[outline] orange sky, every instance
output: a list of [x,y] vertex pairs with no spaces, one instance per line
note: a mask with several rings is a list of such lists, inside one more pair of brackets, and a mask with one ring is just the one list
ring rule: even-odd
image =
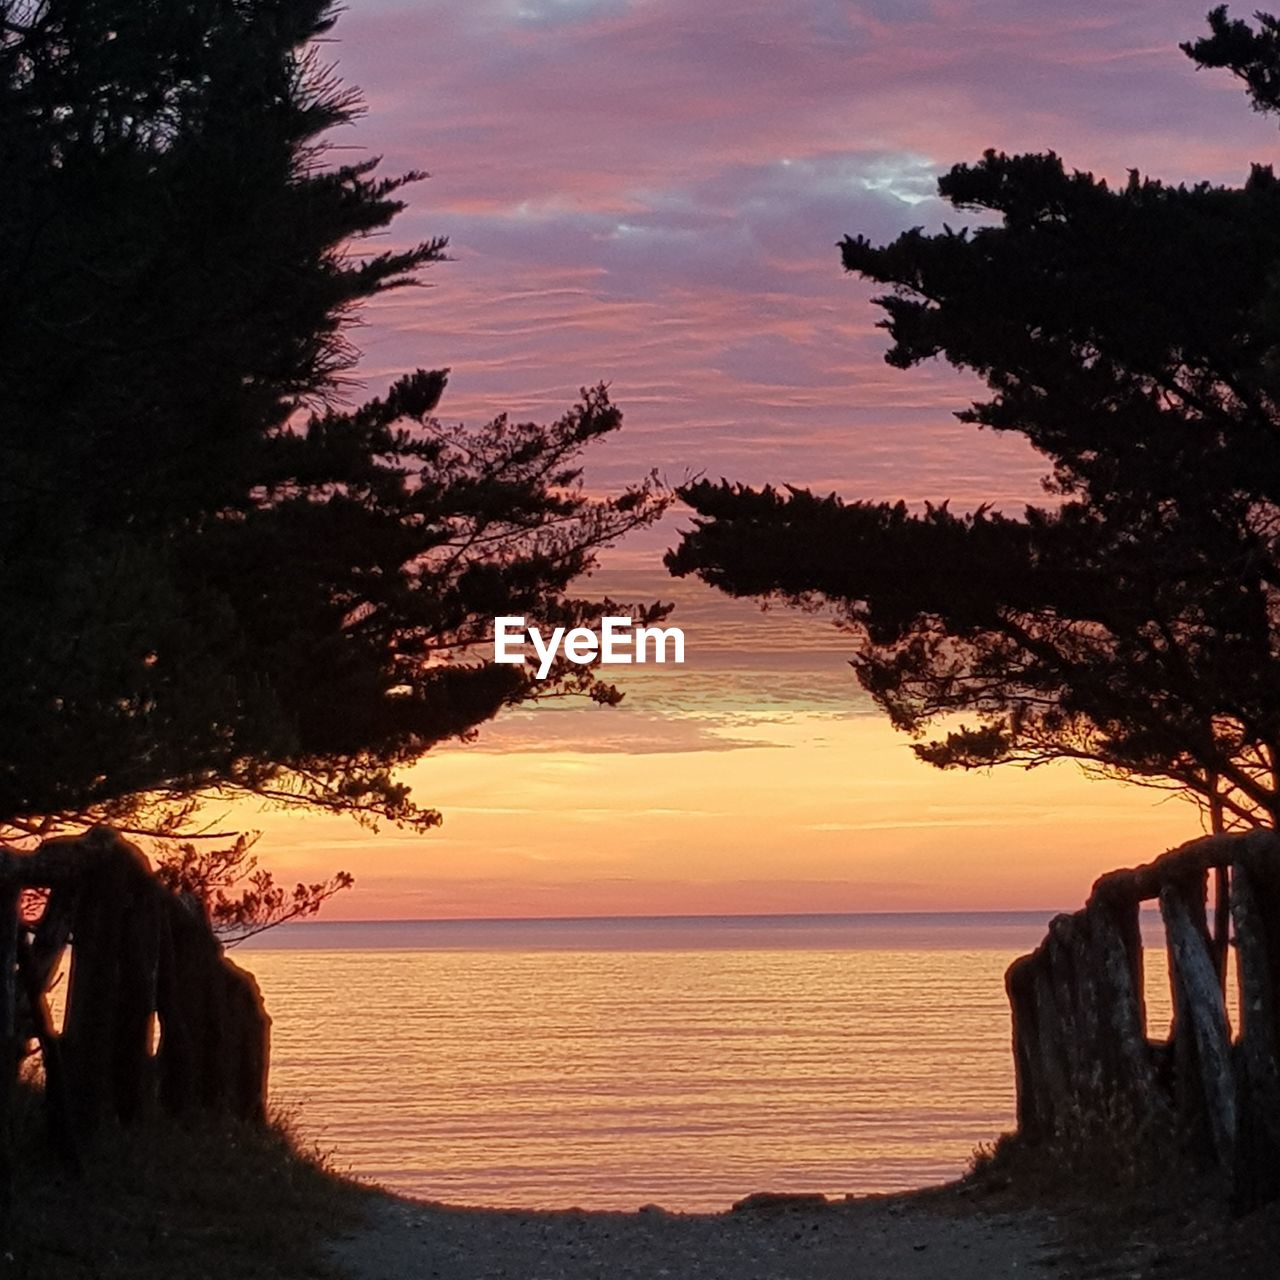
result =
[[416,797],[444,811],[444,827],[421,837],[390,830],[372,836],[347,820],[238,809],[239,818],[265,831],[261,854],[279,874],[306,878],[343,868],[357,875],[357,887],[330,906],[326,918],[398,918],[1045,908],[1076,906],[1100,870],[1141,860],[1198,833],[1197,813],[1186,803],[1143,789],[1084,778],[1074,765],[973,774],[943,773],[922,764],[857,689],[831,622],[724,600],[694,583],[666,583],[650,572],[616,571],[601,585],[622,595],[674,597],[688,638],[686,666],[622,670],[627,697],[620,708],[557,704],[509,714],[483,731],[479,743],[441,748],[410,771]]

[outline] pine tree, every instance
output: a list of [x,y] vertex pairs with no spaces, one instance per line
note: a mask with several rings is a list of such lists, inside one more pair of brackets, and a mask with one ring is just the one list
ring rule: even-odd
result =
[[655,517],[663,499],[651,477],[607,501],[583,490],[580,453],[621,422],[602,387],[548,426],[499,419],[465,430],[434,417],[447,374],[419,368],[367,403],[344,406],[354,359],[348,328],[363,302],[409,284],[444,254],[445,241],[376,248],[417,174],[382,177],[376,158],[337,161],[328,140],[361,109],[316,54],[335,19],[327,0],[188,0],[143,6],[128,0],[0,0],[0,599],[0,834],[39,833],[101,820],[176,834],[202,795],[235,791],[426,828],[440,815],[411,799],[395,772],[445,739],[465,737],[501,709],[546,693],[617,697],[590,669],[562,666],[545,682],[487,660],[492,617],[522,612],[542,624],[588,625],[615,606],[570,593],[601,547]]
[[[857,678],[897,727],[918,737],[917,753],[935,766],[969,768],[1070,758],[1107,773],[1184,792],[1200,800],[1214,825],[1275,825],[1280,809],[1280,189],[1270,168],[1256,165],[1243,187],[1169,186],[1134,175],[1117,190],[1088,173],[1068,172],[1056,154],[1008,156],[989,151],[978,165],[959,165],[940,180],[940,193],[959,209],[991,215],[969,231],[909,232],[880,248],[857,236],[841,244],[845,268],[888,288],[876,301],[892,341],[886,359],[903,370],[937,355],[984,378],[991,395],[956,415],[977,427],[1021,433],[1049,462],[1052,503],[1013,515],[952,513],[945,501],[913,515],[904,505],[702,482],[683,492],[698,518],[667,564],[733,593],[831,605],[851,635]],[[1257,31],[1214,11],[1209,38],[1185,48],[1203,66],[1227,66],[1245,79],[1258,109],[1280,110],[1280,26],[1263,15]]]

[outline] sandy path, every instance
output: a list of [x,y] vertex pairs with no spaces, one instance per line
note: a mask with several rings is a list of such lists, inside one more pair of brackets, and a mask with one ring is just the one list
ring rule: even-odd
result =
[[1028,1213],[988,1216],[899,1199],[876,1199],[718,1214],[534,1212],[463,1209],[381,1197],[372,1203],[366,1228],[335,1245],[334,1261],[353,1280],[722,1280],[1001,1280],[1006,1277],[1055,1276],[1067,1260],[1055,1242],[1055,1224],[1047,1216]]

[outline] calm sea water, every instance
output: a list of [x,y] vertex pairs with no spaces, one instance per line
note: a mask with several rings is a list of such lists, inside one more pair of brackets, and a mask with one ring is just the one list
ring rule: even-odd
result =
[[[276,931],[236,950],[234,958],[256,972],[273,1018],[273,1092],[297,1113],[302,1135],[334,1153],[338,1165],[403,1193],[480,1205],[634,1208],[651,1201],[676,1209],[718,1209],[752,1190],[777,1189],[860,1193],[916,1186],[960,1175],[975,1146],[1012,1127],[1014,1102],[1003,972],[1011,960],[1040,941],[1048,913],[657,919],[653,920],[314,924]],[[1168,1014],[1161,956],[1152,952],[1148,985],[1154,1023]]]

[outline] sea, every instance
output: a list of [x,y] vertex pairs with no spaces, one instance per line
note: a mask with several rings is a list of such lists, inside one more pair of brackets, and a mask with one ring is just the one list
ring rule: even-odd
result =
[[[976,1150],[1013,1127],[1015,1103],[1004,970],[1041,940],[1051,912],[991,913],[310,923],[281,927],[235,948],[231,956],[257,976],[272,1017],[272,1093],[306,1144],[325,1153],[339,1169],[403,1194],[459,1204],[536,1208],[719,1210],[752,1191],[866,1194],[940,1183],[963,1174]],[[1147,949],[1147,994],[1151,1031],[1167,1025],[1169,1000],[1163,947]]]

